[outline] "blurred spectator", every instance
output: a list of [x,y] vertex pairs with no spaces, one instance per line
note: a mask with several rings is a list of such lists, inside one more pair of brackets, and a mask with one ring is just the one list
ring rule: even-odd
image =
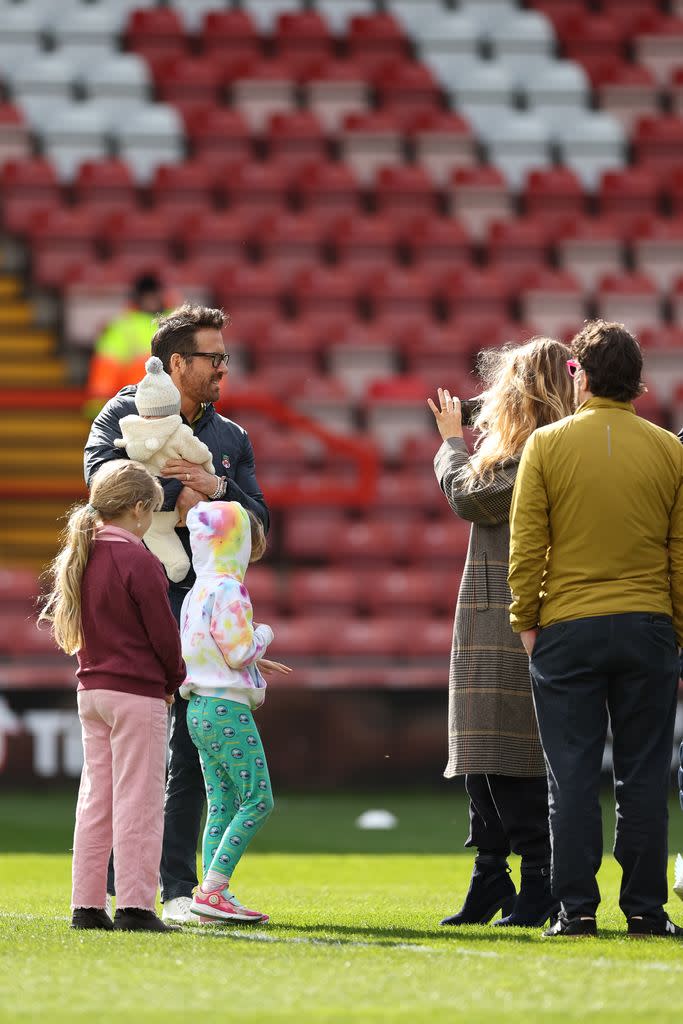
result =
[[150,354],[151,339],[156,328],[155,318],[163,311],[164,305],[162,284],[156,275],[147,273],[136,278],[132,288],[129,307],[122,315],[107,326],[95,345],[89,371],[85,412],[90,419],[94,419],[108,399],[123,387],[142,378],[145,373],[145,363]]

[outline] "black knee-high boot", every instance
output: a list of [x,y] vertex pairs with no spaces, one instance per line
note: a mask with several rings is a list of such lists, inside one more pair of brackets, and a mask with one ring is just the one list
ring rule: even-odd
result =
[[516,892],[514,885],[509,876],[510,870],[505,857],[493,854],[478,854],[475,860],[469,889],[461,909],[453,915],[442,920],[441,925],[453,926],[488,923],[499,910],[507,915],[511,913],[515,904]]

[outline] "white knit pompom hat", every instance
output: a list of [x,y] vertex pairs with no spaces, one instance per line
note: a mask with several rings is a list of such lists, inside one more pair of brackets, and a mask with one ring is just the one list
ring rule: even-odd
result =
[[146,375],[138,385],[135,397],[135,402],[139,415],[160,417],[180,414],[181,396],[170,376],[164,371],[162,362],[158,357],[152,356],[145,363]]

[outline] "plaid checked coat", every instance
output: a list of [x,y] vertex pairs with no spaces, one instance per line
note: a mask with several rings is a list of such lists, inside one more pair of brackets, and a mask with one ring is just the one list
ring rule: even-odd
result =
[[510,542],[509,513],[519,459],[512,459],[500,465],[491,481],[466,492],[458,476],[470,457],[464,439],[453,438],[442,444],[434,459],[435,474],[454,514],[472,523],[468,551],[456,608],[449,682],[449,757],[445,777],[469,773],[486,773],[525,777],[545,775],[545,765],[533,707],[528,658],[518,635],[512,632],[509,617],[511,595],[507,580]]

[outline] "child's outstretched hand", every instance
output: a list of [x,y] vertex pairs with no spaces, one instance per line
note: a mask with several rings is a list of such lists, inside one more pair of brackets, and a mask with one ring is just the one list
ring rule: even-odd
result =
[[260,659],[257,663],[259,670],[265,675],[276,673],[285,675],[291,673],[292,669],[284,664],[274,661],[266,659]]

